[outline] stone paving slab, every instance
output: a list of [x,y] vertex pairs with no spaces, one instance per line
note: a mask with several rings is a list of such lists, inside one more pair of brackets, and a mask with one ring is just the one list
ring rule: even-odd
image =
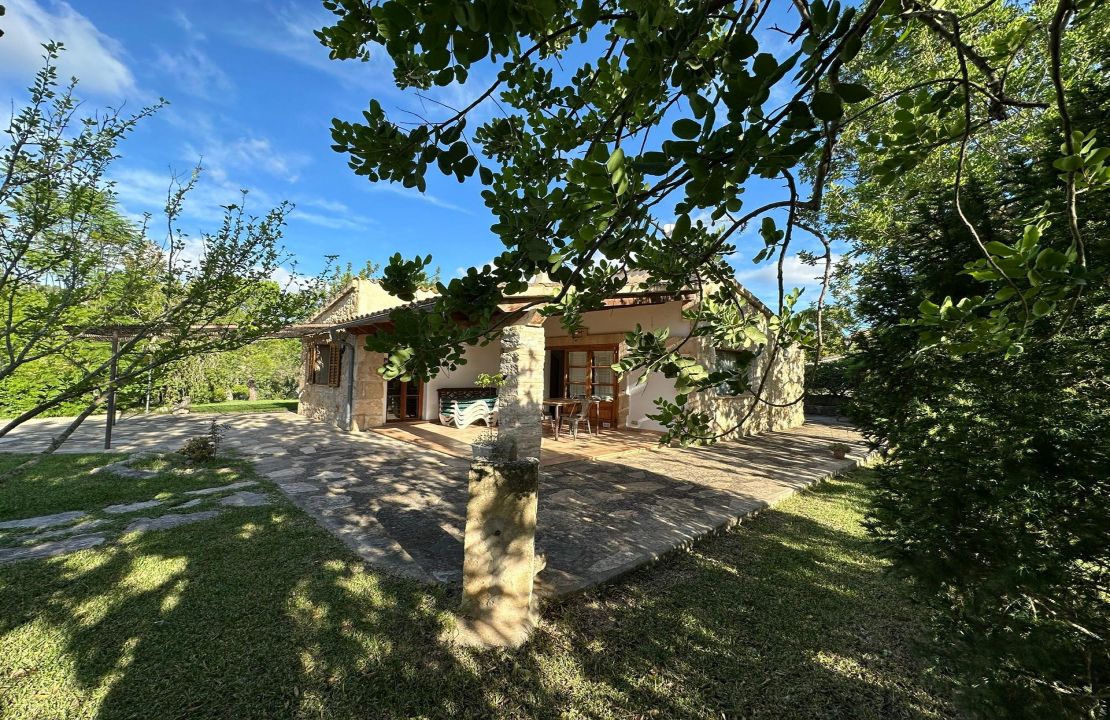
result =
[[0,522],[0,530],[19,529],[31,529],[48,528],[72,523],[86,516],[86,511],[70,511],[44,516],[40,516]]
[[0,564],[35,559],[42,559],[86,549],[100,545],[106,540],[105,536],[100,534],[80,535],[30,546],[11,548],[0,548]]
[[271,503],[270,497],[265,494],[249,491],[240,491],[218,500],[218,504],[225,506],[240,507],[254,507],[267,505]]
[[131,503],[111,505],[103,508],[103,512],[110,514],[123,514],[156,507],[163,504],[161,500],[150,500]]
[[[823,478],[856,465],[868,453],[862,438],[847,425],[820,421],[792,429],[701,448],[644,450],[601,459],[562,464],[542,469],[537,542],[548,563],[540,578],[546,593],[562,596],[610,579],[714,532]],[[350,433],[288,413],[221,416],[226,425],[225,446],[252,459],[260,473],[276,483],[284,494],[371,565],[384,571],[426,582],[459,583],[469,461],[375,433]],[[177,450],[187,437],[206,433],[210,416],[154,416],[124,420],[113,432],[120,450]],[[49,420],[23,427],[0,441],[0,451],[34,452],[50,440]],[[62,448],[62,452],[99,452],[101,426],[87,424]],[[829,445],[843,441],[853,448],[847,460],[833,459]],[[197,495],[238,490],[256,484],[247,481],[191,493]]]
[[220,514],[218,510],[204,511],[184,514],[170,513],[153,518],[142,517],[131,522],[124,530],[124,534],[134,532],[142,532],[169,529],[184,525],[211,519]]
[[241,481],[225,485],[186,491],[182,494],[192,496],[205,496],[253,486],[258,484],[254,481]]

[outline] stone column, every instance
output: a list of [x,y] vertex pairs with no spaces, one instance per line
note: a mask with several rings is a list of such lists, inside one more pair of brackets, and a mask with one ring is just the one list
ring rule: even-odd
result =
[[518,323],[502,330],[501,341],[500,372],[506,379],[499,392],[499,407],[498,436],[514,443],[520,458],[539,458],[542,433],[541,416],[544,390],[545,352],[545,333],[540,320]]
[[534,577],[544,563],[537,561],[534,542],[536,522],[539,470],[538,459],[533,457],[519,460],[474,461],[469,474],[469,493],[464,541],[463,594],[459,620],[459,631],[454,640],[464,645],[490,647],[518,647],[528,639],[535,624],[537,604],[533,594]]

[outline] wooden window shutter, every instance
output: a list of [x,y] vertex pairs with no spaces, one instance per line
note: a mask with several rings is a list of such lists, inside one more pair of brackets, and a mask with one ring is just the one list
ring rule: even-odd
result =
[[338,387],[340,383],[341,361],[341,345],[333,342],[330,346],[330,356],[328,368],[328,384],[333,387]]

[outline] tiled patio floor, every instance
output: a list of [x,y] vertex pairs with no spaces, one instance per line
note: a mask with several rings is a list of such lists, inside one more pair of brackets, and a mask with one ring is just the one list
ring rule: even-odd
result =
[[[780,499],[813,482],[855,464],[867,452],[859,436],[847,425],[808,423],[802,427],[704,448],[639,450],[597,460],[579,460],[545,468],[541,478],[537,542],[549,562],[541,578],[547,593],[561,595],[602,582]],[[289,413],[223,416],[228,447],[253,459],[259,472],[277,484],[291,499],[375,567],[424,581],[455,583],[460,578],[468,460],[375,433],[346,433]],[[203,433],[212,417],[198,416],[152,416],[125,420],[115,429],[117,451],[177,450],[187,437]],[[65,424],[60,420],[29,423],[0,441],[0,452],[36,452]],[[94,421],[84,426],[62,449],[66,452],[95,452],[101,449],[103,425]],[[837,440],[851,444],[854,450],[847,460],[833,460],[828,446]]]
[[[557,440],[552,430],[546,429],[542,440],[541,467],[548,467],[576,461],[610,458],[627,452],[654,448],[658,443],[659,434],[644,431],[603,429],[600,433],[588,433],[583,427],[575,439],[565,424]],[[486,432],[485,426],[476,424],[461,429],[432,422],[411,422],[386,425],[373,430],[389,437],[460,458],[469,459],[472,454],[470,445]]]

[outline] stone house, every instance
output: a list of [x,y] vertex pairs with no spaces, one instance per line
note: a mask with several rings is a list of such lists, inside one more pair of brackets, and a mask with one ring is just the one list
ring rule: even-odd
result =
[[[365,349],[365,336],[388,323],[390,312],[403,303],[388,294],[373,280],[355,279],[303,327],[303,376],[299,413],[355,432],[394,422],[438,419],[441,398],[472,389],[479,374],[508,370],[509,381],[501,392],[528,394],[523,423],[540,416],[540,399],[554,397],[593,397],[599,400],[594,410],[602,427],[659,431],[664,428],[647,416],[656,413],[655,398],[675,398],[672,382],[654,373],[643,385],[638,382],[641,371],[619,377],[610,367],[625,351],[625,334],[638,324],[645,329],[670,328],[670,342],[679,343],[691,328],[683,312],[696,302],[694,291],[675,293],[643,289],[631,283],[602,309],[584,313],[584,330],[573,336],[567,334],[557,319],[519,310],[525,298],[547,297],[555,292],[555,285],[537,280],[520,298],[508,298],[501,310],[510,316],[500,342],[466,349],[467,363],[451,371],[445,369],[428,383],[387,381],[378,374],[384,357]],[[765,373],[764,398],[744,423],[739,433],[748,434],[797,426],[804,421],[802,402],[797,402],[803,387],[803,353],[797,348],[764,354],[751,370],[757,383]],[[697,400],[725,428],[749,411],[754,400],[748,392],[740,396],[718,395]],[[710,369],[734,362],[739,348],[715,348],[703,338],[692,338],[683,348]],[[757,299],[741,287],[750,304],[766,318],[772,313]],[[431,306],[429,295],[408,304],[417,307]],[[518,420],[501,415],[501,425]]]

